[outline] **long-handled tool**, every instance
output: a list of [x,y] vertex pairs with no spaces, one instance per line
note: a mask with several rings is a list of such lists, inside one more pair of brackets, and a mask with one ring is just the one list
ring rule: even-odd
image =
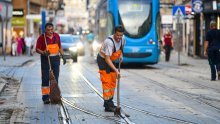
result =
[[[61,93],[56,79],[54,75],[53,71],[51,67],[50,57],[48,56],[49,71],[49,75],[50,87],[50,99],[51,103],[57,104],[61,103]],[[44,37],[45,45],[47,46],[46,37],[44,33]],[[45,48],[48,50],[47,47]]]
[[[120,77],[119,75],[117,82],[118,80],[117,85],[117,104],[114,114],[117,115],[121,115],[121,111],[120,102]],[[119,59],[119,65],[118,70],[120,73],[120,69],[121,63]]]

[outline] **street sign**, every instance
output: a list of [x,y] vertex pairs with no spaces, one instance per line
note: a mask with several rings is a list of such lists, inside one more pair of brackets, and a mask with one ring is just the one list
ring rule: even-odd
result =
[[185,15],[185,6],[174,6],[172,10],[172,15],[178,17],[184,17]]
[[186,6],[185,4],[185,13],[187,14],[191,14],[192,10],[191,5],[187,4]]
[[203,10],[203,1],[201,0],[192,0],[192,11],[196,13],[201,13]]
[[[172,10],[172,14],[175,20],[176,19],[177,20],[177,24],[178,28],[177,26],[178,31],[177,35],[178,39],[181,39],[180,32],[181,29],[180,24],[181,26],[180,20],[185,17],[185,6],[174,6]],[[182,43],[178,42],[178,65],[180,65],[180,54],[181,44]]]
[[45,32],[46,18],[46,11],[44,10],[42,10],[41,13],[42,20],[41,31],[43,34]]

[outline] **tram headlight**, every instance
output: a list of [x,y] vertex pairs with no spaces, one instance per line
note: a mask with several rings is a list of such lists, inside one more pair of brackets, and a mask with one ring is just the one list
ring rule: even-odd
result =
[[156,42],[152,40],[154,39],[150,39],[148,43],[149,44],[155,45],[156,43]]

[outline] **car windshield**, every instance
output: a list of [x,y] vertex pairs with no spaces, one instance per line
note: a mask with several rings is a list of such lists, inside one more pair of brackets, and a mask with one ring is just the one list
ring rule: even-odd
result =
[[60,36],[61,42],[64,43],[74,43],[79,41],[81,39],[79,37],[67,36]]

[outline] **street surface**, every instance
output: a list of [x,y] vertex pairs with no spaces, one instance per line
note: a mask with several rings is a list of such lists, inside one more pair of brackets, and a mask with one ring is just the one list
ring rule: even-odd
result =
[[[139,124],[172,124],[181,123],[204,124],[220,124],[220,81],[210,81],[210,72],[207,60],[205,59],[195,59],[182,55],[181,61],[182,65],[180,66],[177,65],[177,55],[174,51],[169,62],[164,62],[164,54],[161,55],[161,61],[159,64],[142,66],[132,65],[123,65],[121,70],[120,93],[122,112],[130,115],[129,120],[134,123]],[[40,62],[38,54],[30,58],[25,57],[26,60],[32,59],[20,66],[16,66],[12,64],[5,63],[0,66],[0,76],[3,77],[4,81],[9,82],[0,95],[0,123],[6,123],[55,124],[65,123],[80,124],[106,124],[125,123],[123,120],[115,116],[114,113],[104,112],[103,101],[99,95],[102,94],[102,89],[97,65],[93,58],[87,52],[86,56],[82,56],[78,58],[80,60],[76,63],[72,63],[72,60],[68,60],[67,65],[61,65],[60,70],[59,85],[62,92],[64,109],[59,105],[44,105],[41,99],[41,83]],[[24,57],[17,57],[16,60],[12,58],[15,61],[24,61]],[[116,105],[116,93],[114,99]],[[2,56],[0,61],[3,61]],[[79,110],[79,108],[86,111]]]

